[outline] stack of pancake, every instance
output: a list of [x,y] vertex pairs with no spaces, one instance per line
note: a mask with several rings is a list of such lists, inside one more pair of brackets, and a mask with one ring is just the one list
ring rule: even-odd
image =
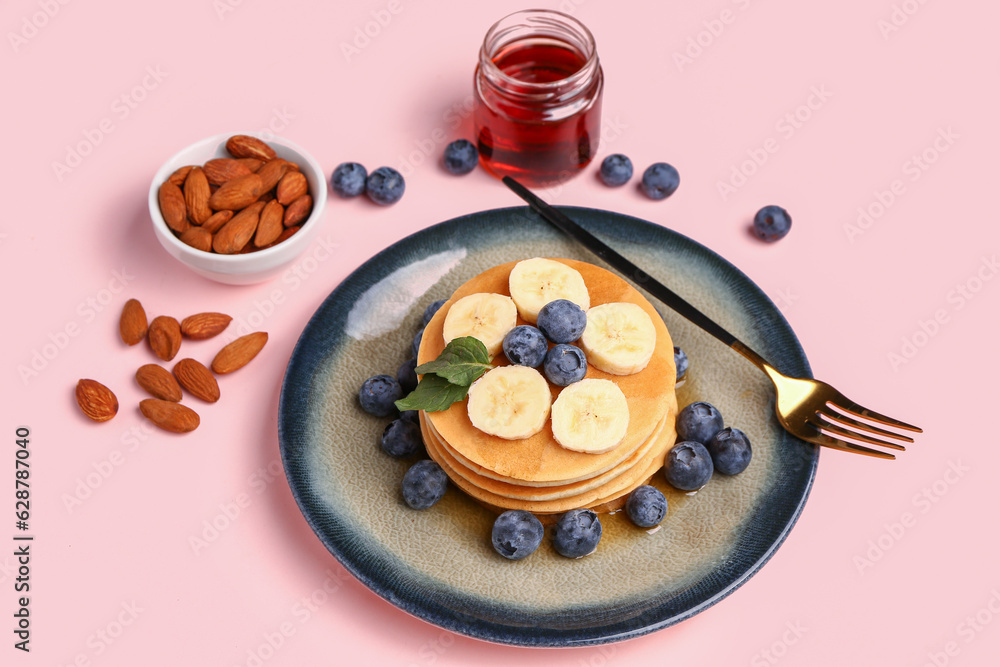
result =
[[[445,411],[420,413],[421,430],[428,453],[445,471],[453,483],[472,498],[498,512],[510,509],[527,510],[541,517],[584,507],[599,512],[618,510],[634,488],[647,482],[662,466],[667,452],[675,441],[674,423],[677,411],[673,344],[663,321],[647,299],[618,276],[594,265],[567,259],[557,259],[582,273],[590,294],[591,307],[611,302],[632,302],[643,308],[650,316],[657,333],[655,349],[646,369],[631,375],[610,375],[589,365],[586,377],[613,380],[623,392],[629,407],[629,424],[625,438],[616,448],[599,455],[566,450],[555,441],[549,424],[527,440],[507,440],[486,434],[473,426],[467,414],[466,401],[457,402]],[[487,292],[509,295],[508,280],[516,261],[487,270],[461,286],[426,326],[418,355],[418,364],[436,359],[445,346],[442,329],[450,305],[468,294]],[[493,360],[494,365],[508,364],[502,353]],[[554,401],[562,388],[550,383]]]

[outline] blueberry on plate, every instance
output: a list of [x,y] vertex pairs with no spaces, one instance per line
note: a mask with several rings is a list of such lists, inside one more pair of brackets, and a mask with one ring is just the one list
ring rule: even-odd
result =
[[602,526],[597,514],[588,509],[576,509],[568,512],[560,518],[555,527],[553,535],[553,546],[559,554],[568,558],[579,558],[593,553],[596,549],[602,535]]
[[632,522],[637,526],[643,528],[651,528],[660,524],[666,516],[667,508],[667,500],[663,493],[651,485],[643,485],[638,487],[630,493],[625,506],[626,512]]
[[602,182],[606,185],[612,187],[617,187],[625,184],[630,180],[633,174],[633,166],[629,158],[622,154],[613,154],[607,156],[602,162],[600,167],[599,176]]
[[424,450],[420,427],[411,421],[398,418],[389,423],[384,430],[380,440],[383,451],[394,458],[408,458]]
[[390,167],[379,167],[369,175],[366,181],[366,195],[374,202],[381,205],[391,205],[400,200],[405,190],[405,182],[403,176],[397,171]]
[[679,174],[673,166],[667,163],[659,162],[652,165],[645,170],[641,182],[641,189],[650,199],[659,200],[669,197],[679,187]]
[[375,416],[386,417],[396,412],[395,401],[403,397],[402,389],[397,379],[389,375],[382,374],[366,379],[359,390],[359,399],[362,409]]
[[447,488],[448,480],[447,475],[437,463],[429,459],[425,459],[417,462],[407,470],[402,481],[402,493],[404,500],[411,508],[420,510],[429,508],[442,498]]
[[677,436],[679,441],[692,441],[707,444],[716,433],[724,427],[723,418],[717,409],[708,402],[696,402],[690,404],[680,411],[677,417],[676,424]]
[[537,326],[547,339],[555,343],[571,343],[579,339],[586,327],[587,320],[586,313],[578,304],[566,299],[558,299],[545,304],[539,311],[537,319]]
[[579,347],[568,344],[559,344],[549,349],[544,358],[543,365],[543,372],[546,378],[554,384],[565,387],[584,378],[587,371],[587,360],[585,354]]
[[419,426],[419,410],[408,410],[400,412],[400,419],[410,422]]
[[434,302],[427,306],[423,314],[422,321],[423,325],[426,326],[436,313],[445,303],[447,299],[441,299]]
[[365,192],[366,182],[368,174],[364,166],[355,162],[346,162],[337,166],[332,173],[331,180],[331,185],[334,192],[345,199],[357,196]]
[[548,350],[548,342],[543,334],[538,328],[528,325],[518,325],[503,338],[503,350],[506,357],[511,364],[536,368],[542,364]]
[[415,359],[418,355],[418,354],[424,331],[422,327],[415,335],[412,344],[412,352]]
[[676,380],[680,380],[683,379],[689,367],[689,361],[687,356],[683,349],[675,346],[674,348],[674,359],[676,370]]
[[416,359],[409,359],[402,364],[397,371],[397,379],[405,396],[414,390],[418,383],[418,377],[414,370],[416,366]]
[[750,442],[745,433],[738,429],[729,427],[719,430],[708,443],[707,448],[712,458],[715,469],[726,475],[734,475],[740,473],[748,467],[752,457],[752,450]]
[[472,171],[478,163],[479,157],[478,151],[475,145],[466,139],[458,139],[448,144],[444,151],[443,163],[448,172],[455,175],[463,175]]
[[714,469],[712,458],[705,446],[698,442],[678,442],[668,453],[664,466],[666,481],[677,489],[684,491],[694,491],[700,489],[711,479]]
[[508,510],[499,515],[495,521],[492,530],[492,546],[502,556],[510,560],[521,560],[537,550],[543,538],[544,530],[540,521],[532,513],[522,510]]
[[780,206],[769,205],[760,209],[755,215],[753,221],[753,229],[756,236],[764,241],[773,242],[782,238],[789,232],[792,221],[787,211]]

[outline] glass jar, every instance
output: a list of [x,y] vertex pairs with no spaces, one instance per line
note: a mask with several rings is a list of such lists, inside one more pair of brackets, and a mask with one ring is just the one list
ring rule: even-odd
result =
[[475,102],[474,119],[477,144],[482,164],[498,177],[510,175],[529,185],[549,185],[566,180],[584,168],[596,154],[600,137],[603,76],[593,36],[581,22],[562,12],[547,10],[525,10],[510,15],[493,25],[485,36],[475,74]]

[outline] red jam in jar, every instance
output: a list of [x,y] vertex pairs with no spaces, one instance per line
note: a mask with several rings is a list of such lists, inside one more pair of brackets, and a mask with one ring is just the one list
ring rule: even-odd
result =
[[475,75],[475,108],[474,115],[476,138],[482,164],[498,177],[510,175],[529,185],[546,185],[564,181],[584,168],[596,154],[600,137],[603,75],[592,34],[583,24],[565,13],[547,10],[526,10],[510,15],[492,26],[485,37]]

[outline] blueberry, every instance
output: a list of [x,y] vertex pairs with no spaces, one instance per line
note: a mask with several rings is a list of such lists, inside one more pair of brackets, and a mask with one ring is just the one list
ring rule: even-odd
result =
[[638,487],[630,493],[625,505],[626,513],[635,525],[642,528],[651,528],[660,524],[667,514],[667,501],[662,492],[650,485],[644,485]]
[[405,182],[403,176],[393,168],[387,167],[379,167],[369,175],[366,181],[366,194],[374,202],[381,205],[390,205],[396,203],[403,196],[405,189]]
[[503,341],[503,350],[506,357],[511,364],[536,368],[542,364],[548,350],[548,341],[538,328],[528,325],[520,325],[509,331]]
[[440,308],[441,308],[446,301],[444,298],[433,302],[425,309],[422,319],[423,324],[425,327]]
[[463,175],[472,171],[478,163],[479,157],[476,146],[471,142],[465,139],[458,139],[448,144],[445,148],[443,162],[446,169],[449,173],[456,175]]
[[589,509],[576,509],[568,512],[561,517],[555,527],[553,535],[553,546],[560,555],[570,558],[579,558],[594,552],[602,536],[602,525],[597,515]]
[[535,551],[542,541],[544,530],[540,521],[532,513],[522,510],[508,510],[499,515],[495,521],[492,530],[492,544],[497,553],[510,560],[521,560]]
[[414,369],[416,366],[416,359],[409,359],[402,364],[397,371],[397,379],[404,395],[408,394],[414,390],[418,383],[418,379]]
[[337,166],[333,172],[331,178],[331,186],[335,193],[344,198],[348,198],[357,196],[363,193],[366,187],[367,171],[363,165],[353,162],[346,162]]
[[394,413],[396,409],[393,403],[403,397],[402,389],[397,379],[387,375],[378,375],[365,380],[359,391],[359,399],[362,409],[375,416],[386,417]]
[[753,221],[753,229],[756,236],[764,241],[773,242],[783,238],[790,230],[792,221],[787,211],[780,206],[769,205],[760,209],[755,215]]
[[678,442],[669,452],[666,459],[664,468],[667,482],[677,489],[684,491],[694,491],[699,489],[711,479],[714,468],[711,456],[705,446],[698,442]]
[[447,475],[437,463],[428,459],[417,462],[407,470],[402,481],[402,493],[404,501],[412,508],[420,510],[429,508],[442,498],[447,488],[448,480]]
[[689,367],[689,361],[685,352],[681,348],[674,346],[674,359],[676,370],[676,380],[681,380],[685,375]]
[[677,438],[681,441],[692,441],[707,444],[716,433],[724,427],[723,418],[717,409],[712,405],[706,402],[697,402],[688,405],[679,413],[676,422]]
[[419,410],[408,410],[400,412],[400,419],[419,425]]
[[418,356],[419,349],[424,331],[422,327],[415,335],[412,344],[412,352],[415,358]]
[[577,346],[566,344],[559,344],[549,349],[545,356],[543,363],[543,372],[547,379],[554,384],[565,387],[584,378],[587,371],[587,361],[584,352]]
[[627,156],[620,154],[613,154],[606,157],[602,162],[600,167],[599,176],[602,182],[606,185],[612,187],[617,187],[625,184],[633,176],[633,166],[630,160]]
[[752,457],[752,450],[750,442],[745,433],[738,429],[727,427],[717,432],[706,446],[712,458],[715,469],[726,475],[736,475],[747,468]]
[[586,314],[580,306],[573,302],[566,299],[557,299],[544,305],[539,312],[537,319],[537,327],[552,343],[570,343],[578,340],[583,333],[587,322]]
[[384,430],[380,440],[381,446],[384,452],[395,458],[407,458],[414,455],[423,450],[423,443],[420,428],[412,422],[400,418],[392,421]]
[[669,197],[679,187],[679,175],[676,169],[671,165],[663,162],[659,162],[652,165],[646,169],[642,177],[641,188],[646,195],[652,199],[659,200]]

